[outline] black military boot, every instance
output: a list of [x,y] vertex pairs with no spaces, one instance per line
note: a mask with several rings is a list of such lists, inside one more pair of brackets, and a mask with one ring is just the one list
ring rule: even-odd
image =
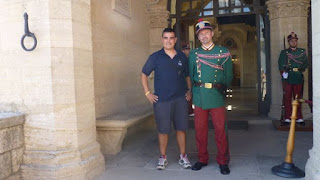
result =
[[198,161],[198,162],[195,163],[191,169],[196,171],[201,169],[203,166],[207,166],[207,163],[203,163]]
[[226,175],[230,174],[230,170],[228,166],[229,165],[219,165],[220,171],[221,174]]

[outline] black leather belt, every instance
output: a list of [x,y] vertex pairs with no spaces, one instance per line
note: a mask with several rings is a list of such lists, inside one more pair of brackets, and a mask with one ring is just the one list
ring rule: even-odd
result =
[[221,84],[215,83],[209,83],[195,82],[194,84],[195,86],[204,87],[208,89],[219,88],[223,87],[222,86]]

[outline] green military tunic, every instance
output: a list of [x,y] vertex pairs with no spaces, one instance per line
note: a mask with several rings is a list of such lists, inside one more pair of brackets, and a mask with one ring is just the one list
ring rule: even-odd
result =
[[[189,69],[190,77],[192,84],[196,82],[207,83],[221,83],[228,87],[231,82],[233,77],[232,62],[231,56],[227,48],[217,45],[212,49],[207,51],[202,48],[196,48],[190,52],[189,61]],[[225,98],[216,88],[210,89],[193,85],[192,91],[193,93],[193,103],[194,105],[203,109],[208,109],[221,107],[225,105]]]
[[302,84],[303,82],[303,74],[302,74],[308,66],[308,60],[307,58],[305,49],[299,48],[293,51],[289,48],[290,49],[283,50],[281,51],[278,62],[279,69],[281,73],[285,71],[286,72],[288,72],[288,78],[286,79],[282,78],[283,81],[287,81],[290,84]]

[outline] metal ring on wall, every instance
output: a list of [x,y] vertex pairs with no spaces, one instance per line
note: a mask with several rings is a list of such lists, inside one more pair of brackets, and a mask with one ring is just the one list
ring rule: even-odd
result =
[[[33,32],[32,34],[29,30],[28,23],[28,14],[26,13],[24,13],[25,26],[24,31],[25,29],[25,33],[22,37],[21,40],[21,44],[22,48],[26,51],[31,51],[35,49],[37,45],[37,40]],[[24,40],[26,37],[30,37],[33,38],[34,42],[34,44],[32,48],[28,49],[26,48],[24,44]]]
[[[21,39],[21,44],[22,48],[26,51],[32,51],[36,48],[37,44],[37,40],[33,33],[29,33],[31,34],[24,34]],[[25,47],[24,43],[24,39],[27,37],[29,37],[33,38],[34,42],[34,43],[33,47],[29,49]]]

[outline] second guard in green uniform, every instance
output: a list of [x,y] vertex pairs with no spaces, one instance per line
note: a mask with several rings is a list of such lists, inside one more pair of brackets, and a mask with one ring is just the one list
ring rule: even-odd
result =
[[[303,73],[308,66],[308,60],[305,49],[299,48],[297,47],[298,41],[298,37],[293,31],[287,38],[290,47],[287,49],[281,51],[278,61],[278,65],[280,73],[282,77],[282,81],[284,98],[284,106],[285,112],[284,123],[291,123],[290,117],[292,112],[292,106],[291,104],[292,98],[298,97],[299,100],[302,95],[303,91],[303,87],[304,81]],[[304,122],[301,111],[301,106],[299,104],[297,114],[297,123],[304,125]]]

